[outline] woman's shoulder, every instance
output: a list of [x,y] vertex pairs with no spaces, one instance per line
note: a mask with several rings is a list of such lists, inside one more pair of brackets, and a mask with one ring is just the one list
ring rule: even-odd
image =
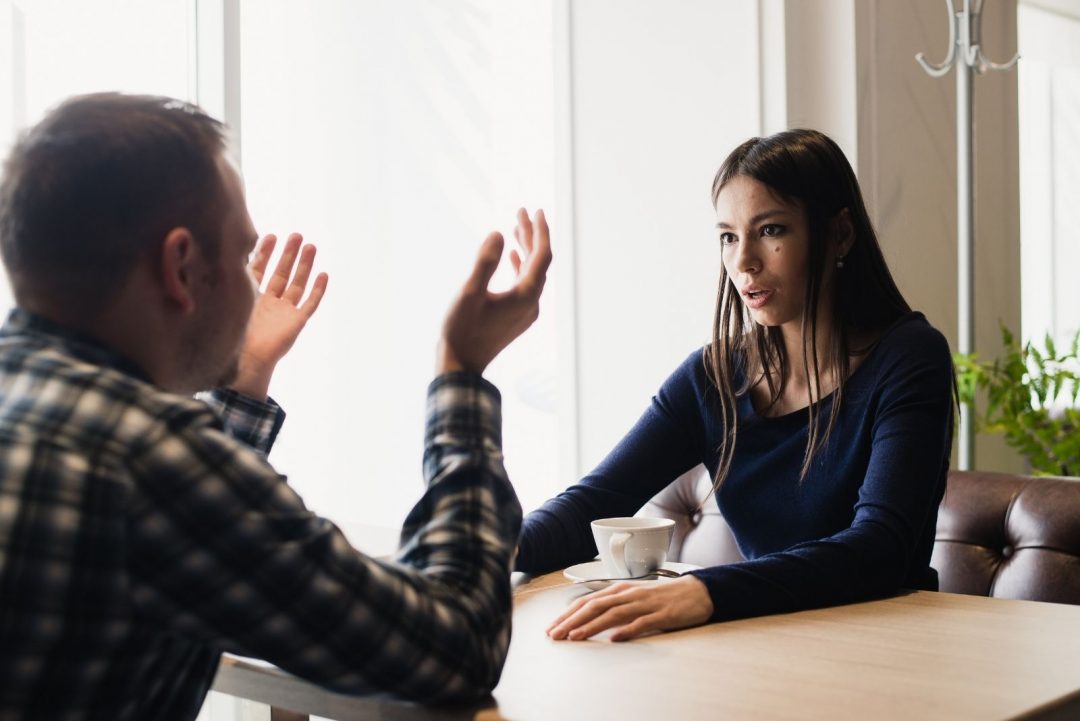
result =
[[661,399],[681,405],[685,404],[700,406],[716,391],[711,378],[709,350],[710,346],[706,344],[691,351],[668,376],[662,383],[657,395]]
[[669,387],[673,384],[688,384],[697,388],[708,383],[709,345],[704,345],[692,350],[678,366],[671,372],[664,385]]
[[943,334],[929,322],[922,312],[912,311],[898,318],[881,333],[870,352],[878,355],[914,358],[921,357],[930,360],[949,360],[951,356],[948,342]]
[[[707,343],[692,350],[689,354],[675,369],[668,378],[668,382],[677,381],[689,382],[698,387],[712,387],[711,375],[713,372],[711,368],[713,351],[711,344]],[[737,352],[733,359],[733,378],[736,385],[741,382],[745,369],[745,358],[741,352]]]
[[884,330],[868,350],[864,363],[868,372],[862,373],[864,382],[889,384],[902,379],[906,382],[915,377],[951,378],[953,373],[951,353],[948,342],[943,334],[931,324],[922,313],[913,311],[900,317]]

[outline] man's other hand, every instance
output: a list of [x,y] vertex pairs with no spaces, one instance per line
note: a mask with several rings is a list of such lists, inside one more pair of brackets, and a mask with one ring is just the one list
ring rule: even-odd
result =
[[263,286],[264,277],[276,243],[275,235],[268,235],[261,239],[249,268],[256,285],[261,289],[256,298],[239,362],[239,372],[233,388],[246,395],[262,399],[266,397],[273,372],[277,364],[289,351],[308,321],[316,311],[325,293],[329,277],[325,272],[317,275],[309,293],[307,287],[316,256],[315,245],[304,245],[301,234],[294,233],[289,236],[273,273]]
[[495,231],[487,237],[482,245],[472,273],[446,316],[438,351],[436,370],[439,374],[459,370],[481,373],[496,356],[535,321],[539,313],[539,300],[552,258],[548,227],[542,210],[538,210],[533,221],[523,207],[518,212],[518,222],[515,233],[520,249],[511,250],[510,259],[517,276],[515,284],[508,290],[496,294],[488,290],[488,285],[501,259],[504,242],[501,234]]

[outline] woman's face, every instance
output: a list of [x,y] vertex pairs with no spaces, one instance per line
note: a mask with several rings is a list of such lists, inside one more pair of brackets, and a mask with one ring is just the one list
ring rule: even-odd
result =
[[728,276],[754,321],[763,326],[789,326],[793,329],[800,329],[805,301],[809,246],[808,225],[805,211],[799,206],[783,202],[764,184],[748,176],[736,176],[727,183],[719,193],[716,204],[718,232],[722,245],[722,260]]

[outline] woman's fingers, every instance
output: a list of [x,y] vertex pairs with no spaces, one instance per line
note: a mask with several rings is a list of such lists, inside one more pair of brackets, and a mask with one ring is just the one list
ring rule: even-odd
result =
[[656,613],[651,613],[637,617],[632,621],[617,629],[609,636],[610,640],[614,642],[630,640],[641,636],[662,630],[662,618],[660,614]]
[[620,603],[605,610],[598,615],[587,621],[582,620],[573,628],[566,632],[565,638],[573,641],[586,639],[608,630],[628,624],[640,617],[642,611],[632,603]]
[[[547,630],[548,635],[555,639],[574,639],[588,637],[578,631],[588,630],[589,624],[609,613],[613,609],[626,605],[632,600],[628,594],[636,587],[632,583],[618,583],[598,592],[576,599]],[[591,630],[589,636],[610,626],[605,626],[596,630]]]
[[595,594],[589,594],[581,596],[571,603],[564,612],[557,617],[549,626],[545,631],[550,635],[553,630],[564,622],[573,615],[586,604],[595,600],[598,594],[602,595],[608,593],[612,587],[599,591]]
[[688,627],[707,622],[713,613],[713,603],[705,584],[691,575],[669,581],[657,582],[621,582],[594,594],[577,599],[548,630],[548,635],[554,639],[582,640],[607,630],[612,630],[611,641],[627,640],[650,633]]

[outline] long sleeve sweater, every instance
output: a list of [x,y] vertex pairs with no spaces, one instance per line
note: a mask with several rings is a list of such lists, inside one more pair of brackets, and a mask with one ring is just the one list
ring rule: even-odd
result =
[[[943,496],[951,446],[953,370],[947,341],[920,313],[910,313],[890,326],[848,379],[836,424],[805,478],[799,479],[808,436],[808,409],[776,417],[758,416],[747,394],[737,398],[737,439],[731,468],[715,499],[746,561],[692,572],[706,585],[714,605],[714,621],[834,605],[887,595],[903,588],[937,589],[937,574],[929,565],[939,502]],[[593,558],[597,552],[588,523],[596,518],[631,515],[675,478],[701,462],[715,475],[722,429],[715,388],[708,381],[701,349],[694,351],[664,383],[641,418],[596,470],[525,518],[516,567],[527,572],[543,572]],[[821,422],[827,423],[834,394],[821,400]]]

